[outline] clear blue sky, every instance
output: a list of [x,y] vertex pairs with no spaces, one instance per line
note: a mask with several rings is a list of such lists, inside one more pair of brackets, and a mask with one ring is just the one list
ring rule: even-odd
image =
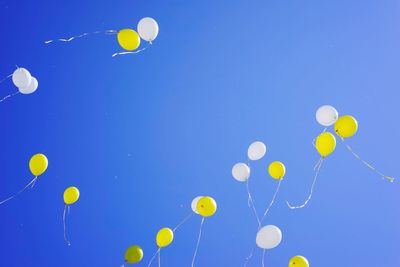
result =
[[[398,260],[400,185],[383,181],[351,156],[340,142],[335,152],[324,163],[313,199],[306,209],[291,211],[285,205],[286,198],[298,203],[306,197],[313,175],[312,168],[319,157],[310,142],[321,130],[314,118],[315,110],[322,104],[333,104],[341,114],[352,114],[359,120],[359,133],[348,142],[366,159],[390,175],[400,175],[398,160],[400,128],[398,122],[400,74],[400,2],[395,0],[279,1],[19,1],[3,0],[0,5],[1,59],[0,70],[1,78],[11,73],[17,65],[28,68],[39,79],[39,90],[31,96],[18,95],[0,104],[1,128],[1,151],[0,198],[5,198],[25,185],[32,178],[27,167],[30,156],[41,151],[49,157],[49,167],[34,188],[0,208],[1,266],[59,267],[102,266],[121,266],[125,249],[132,244],[140,244],[145,251],[144,267],[155,249],[154,239],[157,229],[166,226],[173,227],[190,212],[190,202],[196,195],[211,195],[218,201],[218,214],[205,221],[204,233],[197,259],[197,267],[240,266],[255,242],[256,222],[247,204],[245,186],[232,179],[230,172],[233,164],[246,159],[247,146],[254,140],[263,140],[268,146],[267,157],[253,165],[252,186],[259,211],[269,202],[277,183],[267,176],[268,163],[277,159],[286,163],[287,173],[280,194],[265,223],[279,225],[284,235],[281,245],[266,254],[266,267],[285,266],[292,255],[301,254],[308,258],[312,267],[328,267],[393,266]],[[114,36],[95,36],[65,44],[44,45],[42,41],[91,31],[132,27],[144,16],[154,17],[160,24],[160,34],[152,47],[141,54],[112,58],[112,54],[119,50]],[[190,266],[201,218],[195,217],[178,231],[174,243],[162,252],[162,266]],[[72,247],[65,246],[62,233],[63,190],[70,185],[78,186],[82,197],[71,209],[68,225]],[[0,85],[1,96],[15,92],[10,80]],[[258,251],[248,266],[260,266],[262,251]]]

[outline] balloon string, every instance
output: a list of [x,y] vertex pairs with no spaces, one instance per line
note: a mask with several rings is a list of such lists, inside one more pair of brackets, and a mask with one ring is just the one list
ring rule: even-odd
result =
[[69,247],[71,244],[67,237],[66,224],[66,219],[67,209],[69,214],[69,205],[65,205],[63,215],[63,220],[64,236],[64,240],[68,245]]
[[384,174],[378,170],[373,166],[360,157],[352,148],[352,147],[345,142],[344,138],[341,137],[342,142],[344,143],[347,149],[354,157],[360,161],[371,170],[376,173],[384,179],[386,179],[391,182],[394,182],[395,178],[388,176]]
[[158,267],[161,267],[161,250],[159,250],[158,255]]
[[265,259],[265,255],[266,251],[264,248],[262,258],[262,267],[265,267],[265,262],[264,264]]
[[318,177],[319,175],[320,169],[321,169],[324,158],[321,157],[317,163],[315,167],[315,174],[313,182],[311,187],[309,196],[303,204],[299,206],[292,206],[287,200],[286,202],[289,208],[291,209],[295,209],[304,208],[308,203],[312,197],[314,190],[315,185]]
[[143,48],[139,50],[133,51],[128,51],[115,53],[111,56],[114,57],[121,55],[132,54],[136,54],[141,52],[145,50],[151,45],[153,44],[150,42],[148,42],[147,46],[146,46]]
[[249,185],[249,179],[247,179],[246,184],[247,191],[248,195],[248,198],[250,201],[251,206],[254,213],[259,227],[261,226],[261,222],[255,207],[253,198],[250,192]]
[[178,224],[172,231],[174,232],[190,219],[193,215],[193,213],[191,213],[187,216],[179,223]]
[[11,74],[7,76],[1,80],[0,79],[0,83],[4,82],[6,80],[11,77],[12,77],[13,74]]
[[202,232],[202,230],[205,218],[203,217],[201,221],[199,233],[196,246],[192,261],[191,267],[194,267],[195,259],[197,255],[198,250],[200,243]]
[[274,203],[280,189],[281,183],[283,179],[280,179],[276,190],[270,203],[268,207],[264,213],[263,216],[260,221],[262,224],[262,222],[268,213],[270,209]]
[[249,255],[250,256],[248,256],[245,258],[244,267],[246,267],[248,263],[253,256],[255,248],[254,246]]
[[116,34],[119,32],[115,30],[107,30],[105,31],[101,31],[87,32],[79,35],[66,38],[55,39],[44,41],[45,44],[49,44],[55,42],[70,42],[74,40],[75,39],[81,38],[89,35],[100,34],[105,34],[107,35]]
[[148,264],[148,267],[150,267],[155,258],[159,252],[161,248],[158,248],[157,250],[153,255]]
[[0,205],[7,202],[8,201],[16,197],[20,194],[24,192],[27,189],[33,184],[35,184],[35,183],[38,178],[37,176],[35,177],[22,189],[15,194],[0,202]]
[[0,98],[0,103],[11,97],[16,95],[20,93],[19,92],[18,90],[17,92],[10,94],[6,96],[1,99]]

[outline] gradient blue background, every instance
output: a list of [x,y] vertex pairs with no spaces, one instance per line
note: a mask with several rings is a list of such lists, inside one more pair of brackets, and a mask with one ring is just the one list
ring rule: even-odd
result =
[[[144,267],[155,249],[154,238],[159,227],[174,226],[190,212],[190,202],[196,195],[211,195],[217,200],[219,209],[216,215],[206,221],[196,266],[241,266],[253,245],[257,224],[247,204],[245,186],[230,177],[233,163],[246,160],[247,147],[253,140],[263,140],[268,146],[268,156],[253,164],[251,185],[259,213],[270,200],[277,182],[267,176],[267,165],[274,160],[282,160],[288,169],[280,194],[265,223],[279,225],[283,232],[283,241],[279,247],[266,253],[266,266],[286,266],[290,257],[299,254],[305,255],[313,267],[396,266],[399,261],[400,218],[398,214],[400,186],[382,180],[353,158],[339,142],[334,154],[325,161],[314,196],[307,209],[292,211],[286,207],[285,199],[300,203],[307,195],[318,156],[310,142],[322,129],[314,119],[315,110],[322,104],[332,104],[343,114],[352,114],[359,120],[359,133],[348,142],[366,159],[390,175],[399,175],[398,152],[400,148],[399,136],[400,2],[395,0],[280,1],[21,1],[2,0],[0,8],[1,57],[0,72],[3,77],[13,72],[15,64],[28,68],[40,83],[38,91],[31,95],[18,95],[0,104],[1,128],[1,154],[0,197],[4,198],[17,191],[31,180],[28,164],[30,156],[41,151],[49,157],[49,167],[33,189],[0,207],[1,266],[63,267],[98,266],[121,266],[126,247],[139,243],[145,251]],[[141,54],[111,58],[111,54],[120,50],[114,36],[94,36],[68,43],[42,44],[45,40],[73,35],[88,31],[133,27],[144,16],[154,17],[160,24],[160,34],[152,47]],[[201,218],[195,217],[178,231],[174,243],[162,252],[162,266],[190,266]],[[62,226],[63,190],[72,184],[80,188],[81,198],[71,209],[68,225],[71,248],[64,243]],[[1,97],[14,92],[13,83],[9,80],[0,85]],[[261,266],[261,251],[258,251],[248,266]]]

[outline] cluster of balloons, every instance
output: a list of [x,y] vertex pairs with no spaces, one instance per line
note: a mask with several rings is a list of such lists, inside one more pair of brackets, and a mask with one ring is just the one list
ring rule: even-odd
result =
[[0,82],[1,83],[7,79],[11,77],[12,77],[13,84],[18,88],[18,91],[8,95],[0,99],[0,103],[7,99],[15,95],[20,93],[23,94],[30,94],[36,91],[38,87],[38,80],[30,74],[30,72],[26,69],[17,67],[17,68],[14,72],[3,79]]
[[[161,249],[166,248],[173,242],[176,230],[192,217],[194,213],[195,214],[200,215],[202,218],[198,237],[195,251],[193,257],[191,266],[193,267],[195,262],[196,257],[200,243],[202,233],[202,229],[204,222],[205,218],[213,216],[217,210],[217,204],[213,197],[207,196],[198,196],[192,200],[191,204],[192,212],[179,223],[176,227],[172,229],[168,227],[164,227],[160,229],[157,233],[155,238],[155,242],[157,246],[157,250],[153,255],[148,264],[148,267],[150,267],[157,255],[158,255],[158,266],[162,265],[161,264]],[[134,264],[138,263],[142,261],[144,255],[143,250],[140,246],[136,245],[131,245],[125,252],[125,263],[121,266],[125,266],[125,264]]]

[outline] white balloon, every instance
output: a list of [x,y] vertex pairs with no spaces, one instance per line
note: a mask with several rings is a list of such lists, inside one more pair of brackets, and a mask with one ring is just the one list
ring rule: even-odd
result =
[[197,214],[199,214],[197,210],[197,205],[198,201],[204,196],[198,196],[192,200],[191,207],[193,212]]
[[264,143],[259,141],[256,141],[251,144],[248,149],[248,158],[253,161],[261,159],[265,154],[266,152],[266,147]]
[[332,106],[328,105],[324,105],[319,108],[318,109],[316,112],[316,118],[317,122],[323,126],[327,127],[333,125],[337,120],[339,115],[338,114],[337,110]]
[[30,84],[26,87],[22,87],[18,88],[20,93],[25,94],[30,94],[36,91],[38,87],[38,82],[36,78],[32,76],[32,79]]
[[138,32],[141,38],[145,40],[146,41],[151,42],[155,40],[159,32],[159,27],[157,23],[154,19],[149,17],[144,17],[146,18],[141,19],[138,24]]
[[15,86],[19,88],[22,87],[28,87],[30,84],[32,80],[31,74],[30,73],[27,69],[23,68],[17,68],[14,72],[12,76],[12,80]]
[[268,225],[263,227],[258,231],[256,238],[256,242],[257,246],[263,249],[271,249],[277,247],[280,243],[282,239],[282,235],[281,230],[276,226],[272,225]]
[[248,165],[244,163],[238,163],[234,165],[232,169],[232,176],[238,181],[243,182],[247,181],[250,175],[250,169]]

